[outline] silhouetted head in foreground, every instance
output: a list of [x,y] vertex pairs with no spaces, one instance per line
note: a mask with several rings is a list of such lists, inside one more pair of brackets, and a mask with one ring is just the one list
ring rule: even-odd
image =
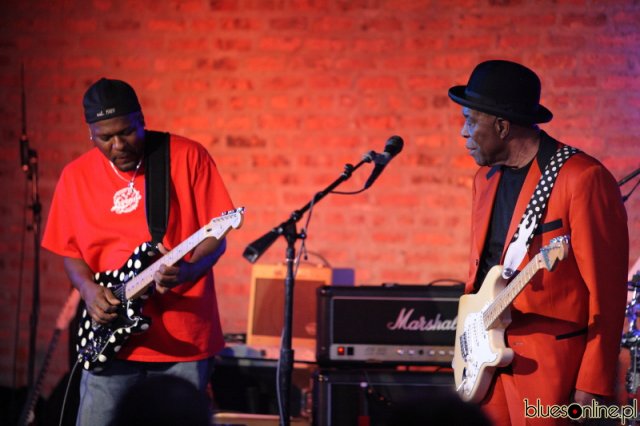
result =
[[205,394],[197,389],[191,382],[178,377],[165,375],[150,377],[129,388],[119,401],[117,412],[111,426],[139,426],[143,425],[166,426],[180,426],[184,425],[197,426],[209,426],[211,422],[211,414],[208,400]]

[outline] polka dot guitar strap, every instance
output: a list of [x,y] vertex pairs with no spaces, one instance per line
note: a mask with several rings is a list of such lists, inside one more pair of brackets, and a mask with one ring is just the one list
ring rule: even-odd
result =
[[560,169],[569,158],[580,151],[573,147],[566,145],[557,150],[546,167],[533,193],[528,205],[515,233],[506,252],[502,275],[505,280],[511,278],[522,261],[534,236],[534,232],[540,221]]

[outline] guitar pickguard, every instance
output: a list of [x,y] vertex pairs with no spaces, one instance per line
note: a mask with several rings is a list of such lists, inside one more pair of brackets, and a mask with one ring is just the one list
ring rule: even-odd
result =
[[80,363],[85,370],[91,370],[100,371],[106,362],[114,358],[130,335],[142,332],[150,327],[150,319],[141,315],[143,304],[148,295],[132,300],[127,300],[124,294],[124,286],[130,280],[153,263],[158,254],[157,249],[150,243],[144,243],[136,248],[133,254],[121,268],[113,271],[107,271],[95,274],[94,281],[101,286],[109,288],[112,292],[121,302],[117,310],[118,318],[107,324],[99,324],[92,320],[87,311],[86,306],[82,311],[78,332],[78,342],[76,346]]
[[458,391],[464,394],[469,395],[472,391],[484,366],[494,363],[498,357],[498,353],[493,351],[491,347],[489,335],[484,326],[481,312],[468,315],[464,322],[463,329],[464,330],[460,336],[460,345],[462,357],[466,363],[463,371],[462,382],[459,387]]

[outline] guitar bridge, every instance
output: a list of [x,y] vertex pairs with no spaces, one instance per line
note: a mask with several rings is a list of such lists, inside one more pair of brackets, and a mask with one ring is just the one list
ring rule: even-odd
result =
[[468,354],[468,347],[466,337],[466,332],[463,332],[460,336],[460,346],[461,354],[463,359],[466,359]]

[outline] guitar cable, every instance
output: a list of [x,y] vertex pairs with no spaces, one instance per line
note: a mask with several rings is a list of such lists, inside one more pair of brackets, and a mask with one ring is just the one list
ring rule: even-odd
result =
[[80,364],[81,358],[79,357],[77,361],[74,365],[69,375],[69,377],[61,406],[60,417],[59,422],[59,426],[62,426],[65,412],[65,408],[67,404],[68,396],[71,384],[73,382],[73,378],[76,372],[78,365]]

